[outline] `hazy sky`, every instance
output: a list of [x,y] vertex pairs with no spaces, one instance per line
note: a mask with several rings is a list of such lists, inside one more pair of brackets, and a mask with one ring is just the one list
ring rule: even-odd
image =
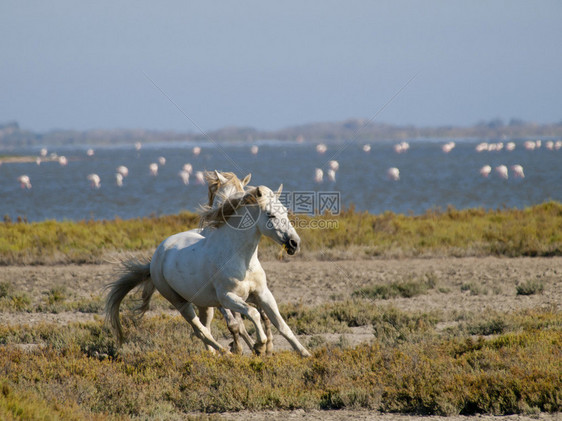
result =
[[372,118],[414,75],[415,79],[378,115],[375,121],[398,124],[433,125],[470,125],[485,119],[515,117],[542,123],[562,121],[562,1],[352,1],[307,0],[276,2],[262,1],[90,1],[0,1],[0,123],[16,119],[23,128],[39,131],[53,129],[138,128],[198,131],[184,113],[205,131],[231,125],[273,129],[309,122],[341,120],[352,117]]

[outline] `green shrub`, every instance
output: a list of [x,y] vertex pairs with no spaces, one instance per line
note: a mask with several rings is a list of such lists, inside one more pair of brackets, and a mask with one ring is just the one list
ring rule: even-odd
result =
[[435,287],[436,278],[432,275],[427,275],[419,279],[411,279],[385,284],[377,284],[354,291],[352,295],[356,297],[375,299],[387,299],[399,297],[410,298],[424,294],[429,290]]
[[530,280],[516,286],[517,295],[530,295],[539,294],[544,291],[544,283],[539,281]]

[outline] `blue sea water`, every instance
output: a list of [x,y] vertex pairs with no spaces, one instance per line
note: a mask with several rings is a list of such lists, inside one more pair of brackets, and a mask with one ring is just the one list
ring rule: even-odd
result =
[[[430,209],[453,206],[459,209],[479,207],[489,209],[508,207],[522,208],[550,200],[562,201],[562,150],[548,150],[543,139],[541,148],[530,151],[523,148],[523,140],[517,141],[515,150],[475,152],[479,140],[456,141],[456,146],[448,155],[440,149],[445,141],[412,140],[406,153],[397,154],[393,147],[396,142],[373,142],[369,153],[364,152],[360,142],[328,144],[324,155],[316,152],[316,144],[306,143],[266,141],[254,143],[260,147],[257,155],[250,154],[250,144],[202,143],[199,157],[192,153],[193,143],[145,144],[139,152],[132,146],[96,148],[93,156],[87,156],[85,148],[51,148],[49,152],[68,157],[68,165],[62,167],[58,162],[28,163],[5,163],[0,166],[0,217],[7,215],[12,219],[23,217],[30,221],[55,220],[121,219],[178,213],[183,210],[196,210],[199,205],[206,203],[207,186],[198,184],[192,174],[189,185],[184,185],[177,174],[185,163],[191,163],[195,171],[216,169],[235,172],[241,177],[252,173],[252,185],[263,184],[275,189],[283,182],[285,192],[338,192],[341,205],[378,214],[386,211],[420,214]],[[487,179],[478,174],[484,164],[493,168],[501,164],[506,165],[521,164],[526,178],[514,178],[512,170],[507,180],[501,178],[493,171]],[[335,182],[328,181],[326,173],[332,158],[340,162]],[[124,165],[130,170],[121,187],[116,185],[115,175],[118,165]],[[158,176],[150,176],[149,165],[161,156],[166,158],[166,164],[159,167]],[[390,181],[385,173],[390,166],[400,169],[400,181]],[[101,179],[101,188],[91,188],[87,175],[97,173]],[[30,176],[32,189],[22,189],[17,180],[23,174]],[[39,148],[10,151],[15,154],[39,156]],[[315,168],[324,169],[324,182],[316,183],[314,179]]]

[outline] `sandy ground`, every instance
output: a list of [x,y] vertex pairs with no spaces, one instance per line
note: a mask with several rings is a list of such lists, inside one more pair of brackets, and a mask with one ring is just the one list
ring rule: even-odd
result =
[[[420,259],[324,261],[263,261],[270,288],[279,303],[301,303],[307,306],[348,299],[356,289],[377,283],[432,278],[436,284],[428,293],[407,299],[373,300],[374,305],[390,306],[409,311],[438,311],[445,315],[480,312],[548,308],[560,311],[562,307],[562,257],[548,258],[442,258]],[[17,291],[25,291],[36,302],[44,301],[46,293],[54,286],[63,286],[75,296],[96,297],[101,295],[106,284],[114,279],[115,264],[97,265],[15,266],[0,267],[0,282],[10,282]],[[282,420],[291,419],[417,421],[417,417],[362,411],[308,411],[295,411],[247,412],[219,414],[217,418],[228,420]],[[32,324],[40,322],[66,323],[101,318],[101,314],[67,313],[0,313],[0,324]],[[374,340],[372,328],[354,328],[343,337],[350,346]],[[540,414],[534,417],[524,416],[492,417],[488,416],[474,417],[469,419],[517,421],[536,419],[548,421],[562,420],[562,414]],[[525,296],[517,295],[516,285],[529,281],[540,281],[544,286],[544,293]],[[275,349],[288,349],[288,344],[281,336],[275,336]],[[341,333],[323,335],[326,342],[342,341]],[[446,421],[466,421],[467,417],[448,417]],[[423,417],[424,421],[442,419],[438,417]],[[219,338],[223,345],[227,345],[229,338]],[[308,337],[300,337],[301,342],[307,344]]]
[[365,421],[472,421],[534,421],[538,420],[543,421],[560,421],[562,418],[562,414],[541,414],[534,416],[510,415],[512,416],[489,416],[485,415],[475,416],[452,416],[448,417],[430,416],[415,416],[395,414],[383,414],[373,411],[334,410],[328,411],[311,411],[298,410],[294,411],[266,411],[257,413],[247,412],[219,414],[219,419],[232,421],[247,420],[251,421],[266,420],[277,421],[300,420],[337,421],[350,421],[354,420]]
[[[394,306],[399,309],[414,311],[470,312],[495,310],[504,311],[549,307],[560,310],[562,305],[562,257],[546,258],[504,258],[487,257],[475,258],[403,259],[392,260],[322,261],[267,261],[262,263],[268,277],[268,285],[279,303],[301,303],[305,305],[316,305],[329,301],[338,301],[350,298],[353,292],[361,287],[397,281],[424,279],[430,277],[435,280],[436,286],[427,293],[413,298],[399,298],[387,300],[373,300],[373,304]],[[94,297],[104,293],[104,286],[115,278],[116,265],[112,264],[96,265],[10,266],[0,267],[0,282],[10,282],[17,291],[26,291],[32,300],[41,301],[52,287],[63,286],[75,296]],[[61,323],[77,320],[93,319],[95,315],[79,313],[0,313],[0,323],[32,323],[42,321],[55,321]],[[544,293],[527,296],[518,296],[515,289],[518,284],[531,280],[543,282]]]

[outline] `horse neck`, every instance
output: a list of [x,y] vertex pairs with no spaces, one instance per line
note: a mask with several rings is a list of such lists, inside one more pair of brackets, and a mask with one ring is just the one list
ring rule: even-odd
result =
[[249,228],[245,229],[236,229],[226,223],[214,230],[211,234],[206,237],[211,244],[216,244],[222,250],[232,255],[237,255],[245,260],[246,264],[249,264],[250,260],[255,256],[257,256],[257,248],[262,234],[259,231],[256,224]]

